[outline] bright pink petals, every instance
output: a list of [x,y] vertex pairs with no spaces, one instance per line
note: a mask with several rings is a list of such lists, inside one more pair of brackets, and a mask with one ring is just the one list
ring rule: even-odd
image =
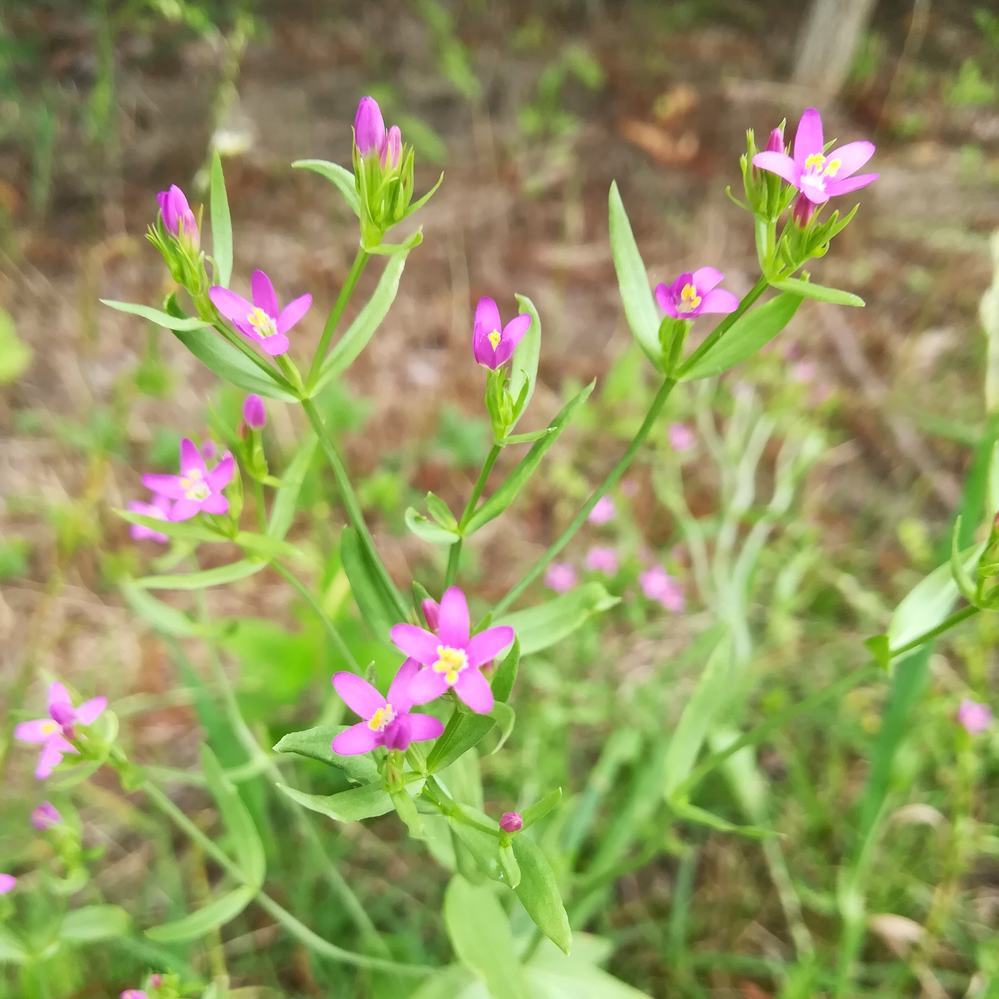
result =
[[503,813],[499,821],[499,826],[504,832],[511,833],[520,831],[523,827],[523,819],[520,813],[512,811]]
[[[175,522],[187,520],[201,513],[220,515],[228,513],[229,505],[224,493],[235,473],[235,462],[231,454],[225,453],[213,469],[208,469],[203,455],[191,440],[185,438],[180,444],[180,467],[178,475],[148,474],[142,476],[142,483],[159,497],[175,501],[165,509],[166,519]],[[162,505],[162,500],[154,500],[156,504]]]
[[34,808],[31,814],[31,824],[36,830],[43,831],[52,827],[62,822],[62,817],[58,810],[48,800]]
[[306,294],[293,300],[282,311],[272,281],[266,273],[258,269],[251,276],[252,303],[229,289],[213,285],[209,290],[209,296],[217,311],[238,331],[258,344],[264,352],[271,356],[276,356],[286,353],[290,344],[287,334],[307,313],[312,303],[312,295]]
[[681,613],[685,607],[685,597],[681,585],[661,566],[656,565],[642,572],[639,577],[640,586],[644,594],[649,600],[659,603],[665,610],[675,613]]
[[373,97],[365,96],[360,99],[355,115],[354,126],[354,141],[358,151],[363,157],[373,153],[380,154],[385,143],[386,137],[386,131],[382,114],[378,103]]
[[494,300],[484,296],[477,303],[473,328],[472,348],[475,362],[492,370],[496,370],[511,359],[516,348],[531,325],[531,317],[527,314],[517,315],[503,328],[498,306]]
[[20,723],[15,727],[14,736],[16,740],[29,744],[41,745],[35,776],[40,780],[46,779],[59,764],[65,755],[78,753],[77,749],[70,740],[76,739],[76,726],[88,726],[94,723],[106,709],[107,701],[106,697],[96,697],[84,702],[78,707],[74,707],[70,695],[63,684],[57,681],[50,684],[48,692],[48,718],[37,719]]
[[194,247],[198,247],[200,237],[196,219],[190,207],[185,194],[177,185],[172,185],[169,189],[156,195],[163,227],[172,235],[189,243]]
[[585,566],[588,570],[613,575],[617,573],[619,568],[619,557],[615,548],[608,546],[594,546],[588,552],[584,561]]
[[689,320],[706,313],[727,314],[733,312],[738,306],[738,298],[730,292],[716,287],[725,276],[714,267],[701,267],[695,271],[682,273],[670,284],[660,283],[654,291],[657,303],[664,313],[675,319]]
[[555,562],[550,565],[545,573],[544,580],[547,587],[557,593],[565,593],[576,587],[578,580],[578,573],[572,564]]
[[975,735],[985,731],[993,724],[993,713],[986,704],[967,699],[961,701],[956,715],[958,723],[970,734]]
[[0,896],[8,894],[13,891],[16,886],[18,879],[12,875],[5,873],[0,873]]
[[600,498],[594,506],[587,518],[590,523],[597,525],[604,525],[613,520],[616,514],[616,507],[612,497],[604,495]]

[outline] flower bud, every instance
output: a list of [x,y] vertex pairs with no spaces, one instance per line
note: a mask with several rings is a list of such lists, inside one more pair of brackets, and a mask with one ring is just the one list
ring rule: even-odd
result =
[[523,827],[523,819],[519,812],[505,812],[501,817],[499,821],[499,825],[502,830],[507,833],[514,833],[520,831]]
[[354,127],[354,140],[358,151],[363,158],[371,154],[380,154],[385,141],[386,133],[384,122],[377,100],[369,96],[361,97],[355,116]]
[[397,125],[393,125],[389,130],[381,149],[380,160],[382,167],[392,170],[398,167],[402,156],[402,141],[401,130]]
[[793,207],[793,218],[798,225],[803,228],[808,224],[816,210],[816,206],[808,199],[800,193],[795,199]]
[[61,814],[50,802],[46,801],[34,808],[31,814],[31,824],[36,830],[43,831],[55,825],[59,824],[62,820]]
[[170,189],[157,193],[157,199],[164,228],[172,235],[193,245],[198,247],[200,238],[197,222],[184,192],[176,185],[171,185]]
[[435,632],[438,626],[439,620],[440,606],[438,602],[428,598],[422,602],[421,608],[428,627]]
[[772,152],[784,153],[785,147],[783,132],[782,127],[778,126],[771,131],[765,151]]
[[246,397],[243,406],[243,420],[247,427],[257,430],[261,429],[265,426],[266,420],[266,410],[263,401],[259,395],[251,394]]

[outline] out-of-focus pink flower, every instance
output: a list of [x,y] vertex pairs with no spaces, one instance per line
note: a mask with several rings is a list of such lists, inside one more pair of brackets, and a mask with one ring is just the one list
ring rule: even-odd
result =
[[20,723],[15,727],[14,736],[18,741],[42,745],[35,774],[39,781],[48,777],[66,754],[74,754],[78,751],[69,740],[75,738],[75,725],[88,726],[98,719],[106,708],[107,698],[102,696],[89,699],[75,708],[65,686],[57,681],[49,685],[48,698],[49,717]]
[[569,563],[556,563],[551,564],[546,571],[544,579],[547,587],[558,593],[563,593],[567,592],[576,586],[578,581],[578,575],[576,569]]
[[15,888],[18,879],[10,874],[4,873],[0,873],[0,896],[8,894]]
[[660,308],[669,316],[675,319],[688,320],[703,314],[729,314],[738,307],[739,300],[732,292],[717,287],[724,278],[723,273],[707,265],[692,272],[683,272],[670,284],[660,283],[655,290],[655,298]]
[[450,689],[470,708],[477,713],[487,713],[493,708],[494,698],[488,681],[481,672],[482,668],[513,643],[515,636],[512,626],[492,626],[472,636],[467,600],[463,591],[451,586],[443,595],[440,603],[437,626],[432,632],[408,623],[397,624],[391,630],[391,640],[403,653],[423,666],[413,681],[410,691],[415,703],[427,703]]
[[519,812],[512,811],[503,813],[499,821],[499,825],[503,832],[512,833],[520,831],[523,827],[523,819]]
[[619,566],[619,560],[617,552],[612,546],[594,546],[588,552],[585,558],[585,565],[588,570],[600,572],[610,575],[617,573]]
[[231,454],[226,453],[214,468],[208,470],[203,456],[195,444],[185,437],[180,443],[180,469],[178,475],[162,474],[146,474],[142,476],[142,483],[156,494],[174,501],[168,516],[171,521],[182,521],[190,519],[202,512],[217,515],[228,513],[229,503],[223,492],[235,475],[235,463]]
[[993,721],[993,714],[989,707],[985,704],[968,699],[963,699],[960,704],[957,713],[957,720],[969,734],[978,734],[988,729]]
[[312,304],[312,294],[305,294],[294,299],[282,309],[272,282],[266,273],[259,269],[254,271],[251,280],[252,303],[231,290],[218,286],[212,286],[209,290],[209,297],[221,315],[242,334],[259,345],[264,352],[272,356],[283,355],[289,348],[288,332],[305,316]]
[[681,586],[662,566],[656,565],[642,572],[639,577],[640,586],[645,596],[649,599],[658,603],[665,609],[671,612],[678,613],[683,611],[685,607],[685,597]]
[[517,346],[531,325],[531,317],[527,314],[521,314],[516,316],[503,326],[497,303],[491,298],[482,296],[477,303],[473,327],[473,357],[477,363],[493,370],[498,368],[510,360]]
[[350,672],[339,672],[333,678],[333,686],[344,702],[364,720],[338,734],[332,741],[332,751],[341,755],[355,755],[367,752],[378,746],[403,751],[413,742],[437,738],[443,732],[444,724],[433,716],[409,713],[415,703],[425,703],[414,699],[413,682],[419,671],[419,664],[408,658],[401,666],[385,696],[364,679]]
[[149,999],[148,993],[144,990],[138,989],[128,989],[120,992],[120,999]]
[[616,514],[616,507],[614,501],[610,496],[604,495],[599,499],[590,512],[588,516],[588,521],[593,524],[598,525],[603,525],[608,523],[613,520]]
[[688,424],[676,422],[670,425],[668,432],[668,438],[671,448],[678,453],[683,453],[692,450],[696,445],[696,436]]
[[875,152],[874,144],[867,141],[858,141],[845,144],[826,154],[824,148],[823,124],[819,112],[814,108],[806,108],[799,122],[794,141],[793,156],[769,149],[753,156],[753,166],[776,174],[793,186],[813,205],[825,204],[831,197],[853,192],[866,186],[878,178],[876,173],[853,176],[857,170],[866,164]]
[[[168,520],[172,505],[168,497],[161,495],[154,495],[151,502],[133,501],[128,504],[128,510],[158,520]],[[129,530],[131,538],[136,541],[148,540],[163,544],[167,543],[169,539],[167,535],[148,526],[140,524],[131,524]]]
[[244,401],[242,412],[243,416],[243,420],[247,427],[254,429],[262,429],[266,423],[266,411],[264,402],[258,394],[249,394]]
[[196,219],[191,209],[186,194],[176,185],[171,185],[170,189],[157,193],[157,200],[163,227],[171,234],[195,247],[199,245],[200,237]]
[[43,831],[56,825],[62,822],[62,817],[58,810],[49,801],[45,801],[34,809],[31,814],[31,824],[36,830]]

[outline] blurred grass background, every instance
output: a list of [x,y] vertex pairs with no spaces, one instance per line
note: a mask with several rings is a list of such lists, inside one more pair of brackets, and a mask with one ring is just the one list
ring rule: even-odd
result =
[[[900,596],[941,560],[983,416],[979,300],[992,278],[988,236],[999,224],[999,17],[984,3],[885,0],[804,5],[726,0],[655,2],[269,4],[87,1],[3,5],[0,57],[0,495],[0,704],[11,721],[38,704],[45,675],[112,696],[135,756],[171,768],[182,807],[210,828],[208,801],[186,774],[203,731],[229,767],[245,760],[200,677],[205,657],[197,642],[163,640],[121,601],[116,582],[151,562],[111,511],[139,494],[139,471],[171,462],[180,435],[211,435],[214,419],[235,420],[239,404],[161,332],[100,309],[98,296],[152,302],[165,291],[163,268],[142,237],[158,191],[174,181],[203,201],[209,151],[223,152],[236,236],[237,283],[262,265],[280,287],[318,300],[294,350],[305,357],[354,253],[353,222],[320,179],[287,168],[296,157],[348,160],[355,101],[372,92],[417,148],[421,189],[446,167],[445,185],[421,216],[427,240],[409,259],[401,293],[377,339],[323,405],[343,437],[382,552],[397,581],[438,578],[434,553],[404,531],[401,512],[428,489],[460,507],[489,443],[468,346],[471,308],[478,295],[531,295],[544,323],[537,426],[574,385],[600,378],[584,416],[513,511],[471,547],[464,581],[485,601],[502,594],[564,524],[634,430],[650,398],[643,361],[623,323],[606,238],[606,188],[617,178],[654,281],[711,261],[740,293],[754,281],[752,227],[721,191],[736,180],[745,127],[764,132],[811,102],[823,108],[830,137],[875,139],[881,180],[863,194],[860,216],[814,271],[819,281],[861,293],[864,311],[807,303],[775,346],[736,375],[676,395],[666,419],[695,429],[696,449],[678,456],[663,431],[617,495],[617,519],[578,538],[565,555],[579,566],[590,544],[616,544],[624,564],[608,585],[623,603],[521,668],[516,737],[488,765],[487,804],[498,811],[562,784],[569,800],[544,836],[564,856],[573,921],[614,943],[609,970],[651,996],[807,996],[831,994],[848,944],[841,892],[865,842],[861,960],[845,996],[999,996],[999,858],[996,733],[970,741],[952,720],[961,696],[994,702],[997,624],[984,615],[932,654],[926,687],[889,748],[881,726],[888,684],[868,685],[771,737],[749,771],[719,770],[698,787],[696,803],[733,822],[777,830],[762,842],[677,820],[658,803],[658,749],[705,670],[704,637],[719,618],[740,633],[739,672],[724,685],[728,726],[751,728],[864,662],[863,638],[881,630]],[[266,573],[207,595],[205,613],[232,622],[222,645],[247,714],[268,744],[328,709],[333,660],[319,626],[279,576]],[[228,975],[257,996],[400,995],[399,986],[314,961],[251,912],[214,941],[163,955],[136,936],[83,954],[67,950],[52,960],[48,985],[56,996],[111,996],[162,963]],[[77,798],[88,842],[103,857],[79,897],[123,903],[141,927],[176,916],[206,896],[213,871],[99,777]],[[390,820],[324,831],[325,845],[401,958],[447,961],[439,921],[443,875]],[[285,812],[252,780],[243,788],[269,838],[270,884],[327,939],[356,941],[357,931],[314,867],[300,860]],[[39,793],[3,725],[0,859],[41,861],[23,829]],[[309,475],[301,533],[333,551],[341,520],[332,486],[319,466]],[[321,574],[326,605],[359,648],[376,656],[333,555]],[[639,595],[637,571],[658,561],[683,583],[688,608],[674,616]],[[276,467],[293,449],[296,427],[273,403],[267,441]],[[0,994],[33,995],[35,986],[0,972]],[[329,775],[300,765],[298,781],[331,791]],[[868,799],[872,764],[883,793]]]

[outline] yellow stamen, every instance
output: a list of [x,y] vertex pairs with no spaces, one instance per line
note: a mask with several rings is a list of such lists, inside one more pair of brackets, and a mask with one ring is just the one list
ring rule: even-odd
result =
[[435,672],[443,674],[448,686],[452,686],[457,682],[459,675],[468,665],[467,655],[465,651],[441,645],[437,647],[438,658],[431,667]]
[[253,329],[257,334],[263,338],[267,338],[277,333],[276,321],[260,307],[255,307],[247,314],[246,321]]
[[807,157],[805,163],[805,169],[814,172],[821,170],[826,161],[824,154],[816,153]]
[[368,721],[368,726],[371,731],[378,732],[384,731],[385,728],[394,721],[396,717],[396,713],[391,704],[387,703],[382,707],[378,708]]
[[500,331],[494,330],[486,336],[495,352],[502,338]]
[[823,176],[835,177],[842,165],[842,161],[838,158],[835,158],[828,161],[823,171]]
[[681,290],[680,301],[677,306],[678,311],[685,313],[690,312],[696,309],[701,305],[702,299],[698,294],[697,290],[693,284],[688,281]]

